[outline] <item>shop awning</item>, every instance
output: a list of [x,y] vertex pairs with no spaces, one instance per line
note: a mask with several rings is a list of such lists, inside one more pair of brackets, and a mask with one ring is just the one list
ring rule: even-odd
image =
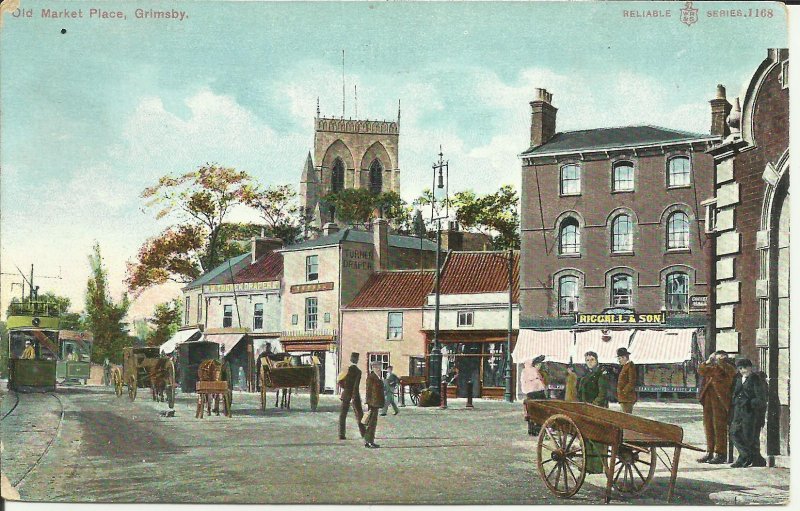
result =
[[204,340],[207,341],[217,343],[222,347],[224,347],[224,352],[226,355],[230,353],[241,340],[245,337],[245,333],[220,333],[218,334],[204,334]]
[[639,330],[634,337],[629,348],[631,360],[637,364],[660,364],[681,363],[692,359],[693,351],[693,341],[694,329],[665,329],[661,330]]
[[514,349],[512,353],[512,358],[514,362],[519,364],[541,355],[545,355],[547,361],[565,363],[569,363],[570,356],[573,344],[573,333],[569,330],[562,330],[540,331],[524,329],[520,329],[518,338]]
[[188,329],[176,332],[171,338],[160,346],[161,353],[168,354],[173,353],[178,344],[189,341],[199,339],[201,333],[199,329]]
[[608,330],[595,329],[576,333],[575,352],[575,357],[574,361],[577,363],[583,363],[584,359],[584,354],[589,351],[597,352],[599,363],[617,363],[617,357],[616,353],[618,348],[624,347],[629,349],[630,339],[635,330]]

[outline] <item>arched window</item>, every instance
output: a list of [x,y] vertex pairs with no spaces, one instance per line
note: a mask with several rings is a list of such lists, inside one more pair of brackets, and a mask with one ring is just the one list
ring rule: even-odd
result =
[[563,195],[573,195],[580,194],[581,190],[580,181],[580,166],[576,164],[569,164],[562,167],[560,173],[560,193]]
[[579,296],[578,291],[578,278],[575,276],[567,275],[559,278],[558,287],[559,299],[558,303],[559,311],[559,315],[568,315],[577,312]]
[[631,162],[624,161],[615,164],[613,168],[613,180],[612,187],[613,191],[630,191],[634,189],[634,168]]
[[669,187],[680,186],[686,186],[690,185],[690,158],[681,156],[679,157],[671,158],[668,162],[668,170],[667,183]]
[[617,274],[612,277],[611,284],[611,306],[628,306],[632,305],[632,278],[630,275],[622,274]]
[[380,162],[376,158],[370,166],[369,173],[370,184],[369,186],[370,192],[374,194],[378,194],[382,192],[382,179],[383,167]]
[[562,222],[559,237],[559,253],[563,255],[572,254],[580,254],[580,231],[578,223],[575,218],[567,218]]
[[336,158],[333,164],[331,178],[331,188],[333,193],[339,192],[344,189],[344,182],[345,170],[343,161],[339,158]]
[[684,249],[689,248],[689,219],[687,214],[681,211],[677,211],[669,216],[667,224],[667,249]]
[[666,279],[665,300],[666,309],[670,311],[688,311],[688,293],[689,281],[688,274],[681,272],[674,272],[667,275]]
[[612,225],[612,252],[631,252],[633,249],[633,225],[629,216],[625,214],[621,214],[614,218]]

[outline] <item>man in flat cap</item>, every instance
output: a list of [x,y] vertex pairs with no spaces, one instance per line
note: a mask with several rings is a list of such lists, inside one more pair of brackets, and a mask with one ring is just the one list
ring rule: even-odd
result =
[[617,349],[617,359],[621,367],[617,384],[617,399],[621,406],[623,413],[632,414],[633,407],[637,400],[637,395],[635,389],[637,374],[634,363],[630,359],[631,353],[624,347]]
[[707,447],[707,454],[696,461],[703,463],[720,464],[727,462],[727,447],[728,429],[733,381],[736,374],[736,369],[728,360],[727,353],[721,349],[711,354],[707,360],[699,365],[697,371],[699,375],[703,377],[703,382],[699,396],[703,409],[703,418]]
[[763,426],[767,400],[766,386],[760,375],[754,372],[752,362],[747,358],[736,360],[736,367],[740,375],[735,379],[732,400],[732,414],[730,424],[731,441],[739,452],[739,457],[731,466],[732,468],[749,467],[766,467],[766,461],[760,453],[760,431]]

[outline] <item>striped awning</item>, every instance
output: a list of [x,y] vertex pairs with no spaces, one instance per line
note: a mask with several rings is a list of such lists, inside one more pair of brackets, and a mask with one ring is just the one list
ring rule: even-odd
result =
[[189,329],[185,330],[180,330],[174,334],[171,338],[160,346],[160,352],[163,354],[169,354],[175,351],[178,344],[185,342],[189,342],[193,340],[199,339],[201,333],[199,329]]
[[634,337],[629,348],[631,360],[637,364],[658,364],[681,363],[692,359],[693,351],[693,337],[695,333],[695,329],[664,329],[662,330],[639,330]]
[[583,362],[585,353],[589,351],[597,352],[599,363],[617,363],[617,349],[622,347],[629,348],[630,340],[634,330],[608,330],[595,329],[576,333],[575,352],[575,361],[579,363]]
[[512,353],[512,358],[514,362],[520,364],[537,357],[544,354],[546,361],[565,363],[569,363],[573,344],[573,333],[569,330],[561,330],[541,331],[525,329],[520,329],[518,338],[514,349]]

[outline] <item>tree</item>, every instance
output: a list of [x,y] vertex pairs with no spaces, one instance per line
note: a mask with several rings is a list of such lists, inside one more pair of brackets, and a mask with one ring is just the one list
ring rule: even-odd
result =
[[172,301],[156,305],[153,315],[149,320],[154,325],[154,329],[150,331],[146,342],[148,346],[160,346],[171,338],[177,331],[179,327],[182,313],[182,306],[179,298]]
[[412,232],[414,236],[418,237],[423,238],[428,236],[428,230],[424,219],[422,213],[420,209],[415,209],[413,217],[412,226]]
[[[49,290],[48,292],[38,295],[35,301],[51,303],[59,315],[59,328],[66,330],[84,330],[84,322],[81,314],[68,311],[71,306],[71,299],[67,297],[57,295]],[[15,297],[11,300],[7,309],[7,316],[11,314],[12,308],[20,304],[27,304],[31,301],[29,296],[26,296],[21,300]]]
[[303,233],[303,221],[297,193],[291,185],[278,185],[256,190],[249,202],[250,206],[257,210],[266,223],[266,232],[269,236],[281,239],[285,245],[290,245],[298,241]]
[[336,219],[349,225],[367,225],[379,215],[388,220],[396,229],[407,228],[410,222],[410,210],[407,205],[397,193],[392,191],[375,194],[364,188],[357,189],[345,189],[325,195],[322,200],[335,208]]
[[127,282],[132,292],[173,279],[186,281],[216,266],[223,261],[219,248],[220,234],[226,217],[233,207],[250,202],[254,194],[252,179],[246,172],[213,164],[207,164],[194,171],[177,177],[163,176],[155,186],[146,188],[140,196],[146,200],[146,208],[159,208],[155,218],[173,217],[179,223],[169,228],[159,236],[146,242],[140,251],[138,261],[129,265]]
[[86,325],[93,334],[94,340],[94,346],[92,356],[94,362],[101,362],[106,358],[115,363],[122,363],[122,349],[130,344],[124,319],[131,304],[126,293],[118,304],[109,297],[107,272],[104,266],[99,244],[95,243],[89,259],[91,270],[91,275],[87,283],[86,301],[85,305],[86,315]]
[[519,248],[520,244],[519,227],[518,198],[516,190],[510,185],[505,185],[496,192],[480,196],[470,190],[456,193],[452,200],[452,205],[456,211],[456,221],[466,229],[472,229],[487,234],[492,237],[493,246],[497,251],[512,248]]

